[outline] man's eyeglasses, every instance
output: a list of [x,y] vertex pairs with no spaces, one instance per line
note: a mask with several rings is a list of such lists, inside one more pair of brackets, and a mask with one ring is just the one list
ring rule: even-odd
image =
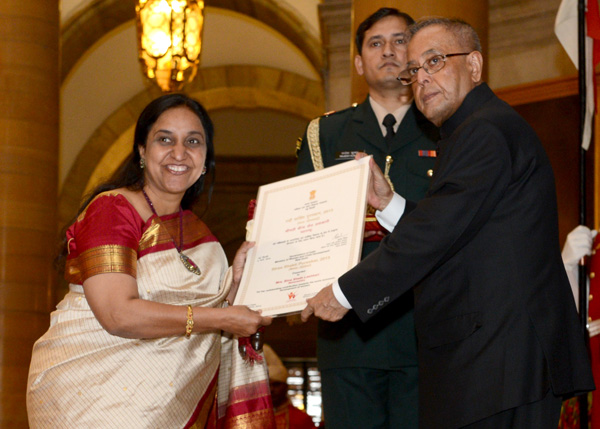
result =
[[410,85],[415,82],[417,78],[418,70],[422,68],[430,75],[432,75],[440,71],[445,65],[446,59],[450,57],[457,56],[469,55],[470,53],[455,53],[443,55],[439,54],[433,56],[425,61],[422,66],[410,66],[405,70],[401,72],[397,79],[401,81],[402,85]]

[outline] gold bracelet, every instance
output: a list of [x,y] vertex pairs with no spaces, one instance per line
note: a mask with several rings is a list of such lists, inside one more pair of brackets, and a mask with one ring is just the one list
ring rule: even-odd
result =
[[193,310],[191,305],[188,305],[187,310],[187,312],[186,333],[185,334],[187,338],[189,338],[193,330],[194,323],[193,316]]

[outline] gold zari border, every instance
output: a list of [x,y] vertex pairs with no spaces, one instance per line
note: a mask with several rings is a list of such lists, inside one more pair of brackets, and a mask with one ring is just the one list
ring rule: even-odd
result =
[[102,245],[85,251],[76,258],[67,261],[66,268],[66,277],[69,282],[77,284],[82,284],[84,280],[95,275],[105,273],[124,273],[136,277],[137,263],[137,252],[133,249],[119,245]]

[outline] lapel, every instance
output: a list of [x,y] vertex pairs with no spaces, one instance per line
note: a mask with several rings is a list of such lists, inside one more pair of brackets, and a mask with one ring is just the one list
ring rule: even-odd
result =
[[384,153],[392,154],[406,145],[422,137],[423,133],[419,125],[419,115],[413,102],[401,122],[392,141],[389,153],[383,134],[367,97],[365,101],[357,106],[353,113],[352,120],[353,130],[347,130],[344,136],[345,141],[349,141],[356,140],[356,135],[360,140],[357,144],[364,146],[368,144],[375,146]]
[[413,102],[401,122],[391,143],[391,153],[414,141],[422,136],[422,132],[417,124],[416,109],[414,102]]
[[399,139],[392,142],[392,152],[423,138],[425,138],[433,142],[437,142],[439,139],[439,132],[423,115],[417,108],[414,101],[406,114],[397,132]]
[[357,106],[352,117],[352,122],[355,134],[361,139],[361,145],[369,144],[375,146],[383,152],[387,152],[387,146],[376,117],[370,105],[368,97],[365,101]]

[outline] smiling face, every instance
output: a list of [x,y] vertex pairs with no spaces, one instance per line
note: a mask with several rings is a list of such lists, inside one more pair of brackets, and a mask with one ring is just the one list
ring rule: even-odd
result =
[[401,87],[400,83],[396,78],[406,65],[407,24],[402,17],[394,16],[389,16],[378,21],[365,32],[361,55],[355,56],[355,66],[358,74],[364,76],[370,88],[380,89]]
[[[433,123],[439,127],[459,108],[467,94],[480,82],[482,67],[482,55],[477,51],[473,51],[469,55],[448,57],[444,67],[434,74],[430,75],[421,67],[417,73],[417,79],[412,85],[415,101],[419,110]],[[471,51],[467,46],[461,46],[455,34],[439,25],[431,25],[420,30],[413,36],[408,46],[408,65],[420,66],[432,56]]]
[[145,147],[139,146],[140,157],[145,160],[144,181],[146,190],[153,201],[162,199],[171,201],[177,199],[181,200],[186,190],[194,184],[200,177],[204,168],[207,149],[205,131],[199,118],[193,111],[183,105],[167,110],[159,116],[157,120],[152,126],[147,136]]

